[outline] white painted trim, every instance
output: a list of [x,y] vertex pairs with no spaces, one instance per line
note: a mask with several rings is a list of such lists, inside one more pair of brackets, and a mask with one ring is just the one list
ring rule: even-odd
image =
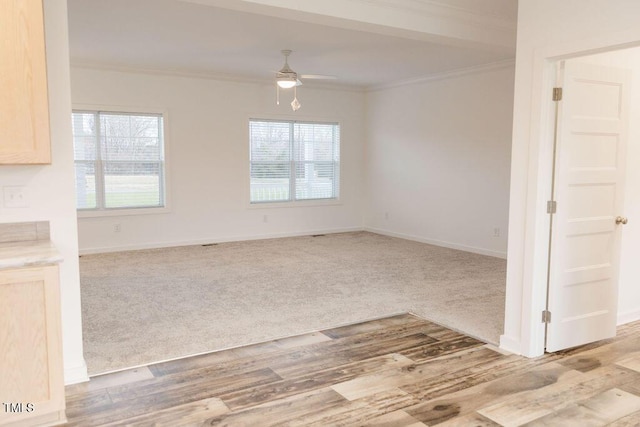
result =
[[326,199],[314,199],[276,202],[247,202],[246,209],[267,209],[290,208],[308,208],[315,207],[338,206],[342,206],[345,204],[338,198],[328,198]]
[[395,237],[427,244],[474,253],[505,259],[507,255],[506,252],[496,251],[483,248],[474,247],[456,243],[443,241],[402,233],[395,232],[378,228],[365,226],[364,230],[374,233],[388,236]]
[[172,242],[160,242],[136,245],[123,245],[119,246],[86,248],[80,250],[80,255],[85,255],[136,250],[153,249],[219,243],[258,240],[278,238],[306,236],[318,234],[332,234],[349,232],[366,231],[378,234],[429,244],[436,246],[459,250],[489,256],[506,259],[506,252],[495,251],[491,250],[416,236],[370,227],[345,227],[347,228],[314,230],[300,232],[278,233],[272,233],[257,235],[238,236],[222,238],[208,238],[188,240]]
[[256,121],[269,120],[286,122],[311,123],[337,125],[339,130],[339,161],[337,197],[322,199],[311,199],[291,200],[276,202],[251,202],[251,182],[249,173],[244,174],[244,199],[246,202],[246,209],[254,210],[261,209],[296,208],[303,208],[334,206],[341,206],[344,204],[341,196],[342,192],[343,163],[342,159],[343,155],[342,120],[336,117],[329,117],[288,114],[267,114],[258,113],[247,115],[246,123],[244,127],[244,140],[248,142],[243,149],[243,155],[246,160],[246,170],[249,171],[251,165],[249,152],[250,148],[250,132],[249,130],[251,121]]
[[388,84],[376,85],[367,87],[367,91],[378,91],[405,86],[415,85],[438,81],[463,77],[468,75],[489,72],[510,67],[515,67],[515,59],[510,59],[502,61],[462,68],[412,79],[389,83]]
[[159,207],[139,208],[106,209],[98,210],[82,210],[76,209],[78,218],[95,218],[115,216],[136,215],[165,214],[172,212],[171,205],[171,140],[170,117],[169,110],[165,108],[161,108],[142,106],[134,106],[112,105],[92,104],[74,103],[72,106],[72,112],[78,111],[83,112],[108,112],[130,114],[140,113],[141,114],[155,114],[162,115],[163,121],[163,144],[164,158],[163,162],[164,194],[164,206]]
[[[134,74],[190,78],[250,84],[264,85],[274,85],[274,78],[260,78],[237,74],[228,74],[211,71],[206,71],[190,69],[170,69],[154,68],[130,66],[125,64],[107,63],[93,61],[71,60],[71,67],[73,68]],[[359,93],[363,93],[367,90],[363,86],[341,83],[321,83],[314,81],[305,80],[304,84],[305,90],[310,89],[315,89],[332,90]]]
[[268,83],[270,80],[263,78],[252,78],[247,76],[221,73],[210,71],[199,71],[191,69],[170,69],[156,68],[132,66],[124,64],[99,62],[100,61],[94,61],[78,60],[76,59],[71,61],[72,68],[92,69],[128,73],[183,77],[207,79],[246,83],[256,83],[261,84]]
[[618,326],[640,320],[640,309],[636,310],[630,311],[623,313],[618,313],[617,322]]
[[[184,69],[168,69],[137,67],[119,64],[72,60],[71,64],[72,68],[118,72],[125,73],[202,79],[229,82],[264,85],[272,85],[274,80],[263,78],[254,78],[246,76],[218,73],[214,72]],[[376,85],[365,86],[333,83],[305,82],[305,89],[313,89],[332,90],[359,93],[363,93],[431,82],[461,77],[473,74],[487,72],[515,66],[515,59],[507,59],[507,60],[461,68],[411,79]],[[104,111],[120,111],[118,110],[104,109]]]
[[256,235],[235,236],[231,237],[219,238],[214,237],[199,239],[170,242],[159,242],[136,245],[126,245],[106,247],[85,248],[80,250],[80,255],[84,255],[105,253],[136,250],[164,248],[185,246],[209,244],[245,241],[292,237],[307,236],[321,234],[334,234],[339,233],[363,231],[362,227],[344,227],[346,228],[313,230],[298,232],[272,233]]
[[75,384],[84,382],[89,381],[89,377],[86,363],[83,358],[81,365],[75,366],[65,366],[64,371],[64,377],[65,385]]
[[168,110],[163,108],[143,106],[117,105],[91,104],[79,103],[72,103],[72,110],[75,112],[104,112],[128,114],[154,114],[168,116]]
[[499,348],[507,351],[514,354],[518,355],[522,354],[520,352],[521,345],[520,341],[513,338],[505,335],[500,335],[500,343]]
[[[517,245],[509,245],[509,262],[507,268],[507,288],[506,313],[519,314],[520,340],[505,338],[505,348],[528,357],[536,357],[544,354],[544,326],[539,320],[540,309],[545,306],[546,294],[546,281],[543,277],[547,267],[548,231],[548,216],[544,207],[547,200],[551,166],[545,163],[545,156],[549,149],[548,131],[551,126],[549,122],[551,105],[548,101],[555,78],[555,63],[561,60],[628,47],[637,46],[640,42],[640,29],[635,28],[610,34],[598,34],[591,38],[535,49],[532,67],[532,81],[530,93],[529,139],[527,144],[528,158],[524,218],[518,218],[516,222],[510,214],[509,241]],[[519,164],[512,164],[512,178],[511,183],[512,193],[521,186],[513,178],[513,171],[523,166]],[[512,287],[521,289],[521,297],[518,301],[509,299]],[[515,319],[505,319],[505,329],[509,328],[508,320],[515,326]],[[511,205],[509,210],[514,213],[520,207]],[[516,345],[519,350],[513,351],[508,345]],[[514,241],[522,236],[523,241]]]
[[543,323],[539,321],[539,315],[546,307],[547,277],[550,217],[546,212],[546,203],[550,198],[552,169],[554,114],[554,104],[551,97],[552,89],[557,83],[556,62],[536,55],[533,65],[540,73],[533,73],[530,122],[539,124],[529,128],[529,154],[528,159],[529,171],[535,171],[536,179],[529,179],[527,186],[527,220],[536,231],[526,237],[531,243],[524,246],[525,261],[523,266],[520,334],[520,348],[519,353],[527,357],[537,357],[545,354],[545,328]]
[[[359,93],[364,93],[384,90],[388,89],[462,77],[473,74],[487,72],[515,66],[515,58],[485,64],[476,65],[428,75],[416,78],[377,85],[364,86],[335,83],[322,83],[305,81],[305,89],[313,89],[332,90]],[[183,69],[168,69],[137,67],[129,66],[122,64],[114,64],[74,60],[71,64],[72,68],[117,72],[133,74],[138,74],[202,79],[229,82],[264,85],[273,85],[273,80],[269,79],[218,73],[214,72]],[[119,111],[115,110],[104,109],[104,111]]]
[[[113,217],[136,215],[151,215],[172,213],[172,210],[167,206],[162,207],[136,208],[119,208],[99,210],[77,210],[77,217],[80,219],[94,218]],[[165,202],[168,197],[165,193]]]

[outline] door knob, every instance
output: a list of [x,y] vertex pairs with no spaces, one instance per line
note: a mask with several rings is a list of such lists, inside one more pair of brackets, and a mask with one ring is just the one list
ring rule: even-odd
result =
[[623,225],[627,224],[628,221],[626,217],[617,216],[615,222],[617,224],[623,224]]

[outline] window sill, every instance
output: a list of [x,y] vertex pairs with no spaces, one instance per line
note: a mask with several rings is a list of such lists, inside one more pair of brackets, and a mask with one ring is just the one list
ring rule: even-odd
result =
[[333,206],[337,206],[344,205],[340,199],[332,199],[326,200],[319,199],[315,200],[278,202],[269,202],[253,203],[249,203],[248,209],[261,209],[284,208],[293,208],[316,207]]
[[109,217],[116,216],[141,215],[163,214],[171,211],[168,207],[158,207],[156,208],[141,208],[121,209],[99,210],[77,210],[77,218],[83,218]]

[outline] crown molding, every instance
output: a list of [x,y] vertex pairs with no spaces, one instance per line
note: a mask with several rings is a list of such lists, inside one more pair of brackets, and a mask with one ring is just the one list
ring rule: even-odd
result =
[[[142,67],[113,63],[109,63],[72,59],[70,63],[72,68],[117,72],[131,74],[137,74],[202,79],[227,82],[249,84],[253,84],[265,86],[275,84],[275,78],[261,78],[208,71],[185,69],[170,69],[146,67]],[[366,87],[361,85],[351,85],[342,83],[321,83],[304,81],[303,87],[310,89],[317,89],[341,91],[362,93],[366,92]]]
[[515,66],[515,58],[491,63],[457,69],[441,73],[433,74],[417,78],[399,81],[385,84],[370,86],[366,88],[367,92],[372,92],[379,91],[406,86],[421,84],[435,81],[451,79],[473,74],[488,72],[501,69]]
[[[136,74],[191,78],[260,85],[264,86],[274,84],[273,79],[257,78],[205,71],[150,68],[129,66],[120,64],[105,63],[88,61],[72,60],[71,67],[75,68]],[[450,79],[472,74],[492,71],[515,66],[515,58],[507,60],[452,70],[411,79],[376,85],[366,86],[338,84],[305,83],[304,86],[311,89],[317,89],[343,91],[360,93],[371,92],[426,83],[434,81]]]
[[71,59],[70,64],[72,68],[92,69],[96,70],[138,74],[194,78],[216,80],[243,83],[267,83],[269,80],[265,78],[253,78],[246,76],[241,76],[230,74],[187,69],[159,68],[125,65],[127,64],[111,63]]

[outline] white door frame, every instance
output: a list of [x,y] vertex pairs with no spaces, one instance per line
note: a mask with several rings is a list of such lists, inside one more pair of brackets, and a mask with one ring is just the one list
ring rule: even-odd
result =
[[[616,215],[624,215],[624,184],[626,177],[626,152],[629,123],[631,70],[612,64],[583,62],[582,58],[563,61],[562,78],[563,100],[558,103],[558,129],[556,133],[556,159],[554,199],[558,201],[557,213],[550,216],[553,223],[551,237],[551,263],[547,268],[549,279],[547,295],[548,309],[551,313],[551,322],[547,324],[546,351],[555,351],[615,336],[618,310],[619,256],[623,227],[615,223]],[[590,105],[583,105],[575,101],[583,95]],[[596,101],[592,98],[596,93],[603,97]],[[594,205],[594,200],[603,200]],[[610,199],[611,204],[603,202]]]
[[[563,60],[632,47],[640,46],[640,28],[544,48],[535,51],[533,62],[533,83],[531,89],[531,109],[528,152],[528,165],[525,218],[510,218],[509,232],[524,236],[524,242],[516,242],[521,248],[512,248],[514,243],[511,239],[507,261],[507,290],[505,332],[500,339],[500,348],[529,357],[537,357],[545,353],[545,325],[541,320],[541,314],[546,306],[546,279],[548,255],[549,216],[546,212],[546,204],[551,195],[552,157],[553,152],[554,106],[551,97],[557,78],[557,63]],[[509,295],[521,296],[515,299]]]

